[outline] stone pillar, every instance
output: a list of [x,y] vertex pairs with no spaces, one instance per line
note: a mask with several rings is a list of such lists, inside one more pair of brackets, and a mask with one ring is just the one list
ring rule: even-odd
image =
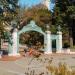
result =
[[58,31],[58,33],[57,31],[58,37],[56,41],[56,46],[57,50],[56,53],[62,53],[62,32]]
[[9,42],[8,46],[9,56],[12,52],[12,46]]
[[44,52],[46,49],[46,33],[44,36]]
[[10,56],[16,56],[20,55],[18,52],[18,41],[17,43],[18,37],[18,32],[17,28],[15,28],[12,34],[12,38],[13,44],[12,45],[12,49],[9,55]]
[[46,31],[46,35],[45,39],[46,37],[45,41],[46,39],[45,44],[45,54],[51,54],[52,53],[52,49],[51,38],[51,32],[50,31]]

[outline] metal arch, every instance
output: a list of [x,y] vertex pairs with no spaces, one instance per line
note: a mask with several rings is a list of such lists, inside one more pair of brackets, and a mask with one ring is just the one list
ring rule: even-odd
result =
[[51,39],[54,40],[54,39],[58,39],[58,35],[51,35]]
[[30,31],[35,31],[40,33],[44,35],[45,35],[45,34],[40,27],[35,24],[35,21],[31,20],[33,21],[30,21],[30,23],[23,27],[22,30],[19,31],[18,34],[19,35],[25,32]]

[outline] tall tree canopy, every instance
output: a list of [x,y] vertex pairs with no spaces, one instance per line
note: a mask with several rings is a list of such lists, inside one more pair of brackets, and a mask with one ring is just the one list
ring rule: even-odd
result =
[[[73,35],[74,33],[73,32],[75,32],[74,28],[75,29],[75,26],[74,26],[75,22],[74,22],[75,21],[75,2],[72,1],[71,0],[58,0],[56,1],[56,7],[55,7],[54,16],[53,16],[53,22],[55,24],[61,25],[62,28],[63,28],[63,32],[65,35],[64,36],[69,36],[70,37],[70,45],[72,46],[73,45],[73,38],[74,36]],[[70,32],[68,33],[68,32]],[[68,35],[68,34],[70,34]],[[68,39],[68,38],[66,40]]]
[[1,44],[1,39],[4,33],[7,29],[8,25],[10,28],[11,22],[12,20],[17,18],[18,12],[19,5],[18,7],[17,3],[18,5],[18,0],[0,0],[0,42]]
[[[21,10],[21,15],[20,13],[21,16],[20,29],[25,25],[26,25],[31,21],[29,20],[33,20],[37,23],[36,24],[40,26],[43,30],[44,32],[46,29],[46,25],[48,24],[51,28],[51,21],[52,19],[50,11],[48,11],[48,10],[44,5],[40,4],[35,6],[34,6],[31,8]],[[43,35],[38,33],[37,34],[34,32],[26,32],[28,33],[23,33],[20,37],[20,39],[21,43],[25,43],[32,42],[34,44],[38,41],[40,41],[43,45]],[[22,14],[22,12],[23,12],[23,13]],[[34,37],[33,38],[33,36],[34,36]],[[39,36],[39,37],[38,38],[38,36]],[[35,42],[35,40],[36,40],[36,41]]]
[[[31,21],[29,20],[34,20],[38,25],[44,28],[46,24],[50,24],[49,25],[51,24],[51,19],[52,19],[50,11],[48,11],[48,10],[44,5],[40,4],[35,6],[34,6],[31,8],[21,10],[21,14],[19,15],[21,15],[21,19],[20,26],[25,26],[23,25],[29,24],[27,23]],[[23,12],[23,13],[22,14],[22,12]]]

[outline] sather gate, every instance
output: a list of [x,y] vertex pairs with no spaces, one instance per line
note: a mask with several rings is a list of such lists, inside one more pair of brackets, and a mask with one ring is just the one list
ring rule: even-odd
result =
[[62,32],[60,31],[57,32],[57,35],[52,35],[50,31],[48,29],[45,33],[41,28],[42,27],[37,26],[35,23],[35,21],[30,21],[30,23],[23,27],[22,30],[18,31],[18,30],[19,29],[15,28],[12,34],[12,44],[9,43],[9,56],[15,56],[20,55],[19,52],[19,38],[20,34],[24,33],[28,31],[34,31],[38,32],[42,34],[44,38],[44,52],[45,54],[49,54],[50,53],[51,55],[52,51],[52,40],[56,40],[56,53],[61,53],[62,51]]

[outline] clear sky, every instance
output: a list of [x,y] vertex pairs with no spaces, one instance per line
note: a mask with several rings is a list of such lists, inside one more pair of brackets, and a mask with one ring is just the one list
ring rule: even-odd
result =
[[[21,7],[27,6],[28,7],[32,7],[30,6],[35,5],[40,3],[44,0],[19,0],[19,3]],[[53,13],[52,9],[54,8],[55,4],[55,0],[51,0],[49,11],[50,9]]]
[[19,4],[22,6],[26,6],[24,5],[31,7],[33,5],[39,4],[41,1],[42,0],[19,0]]

